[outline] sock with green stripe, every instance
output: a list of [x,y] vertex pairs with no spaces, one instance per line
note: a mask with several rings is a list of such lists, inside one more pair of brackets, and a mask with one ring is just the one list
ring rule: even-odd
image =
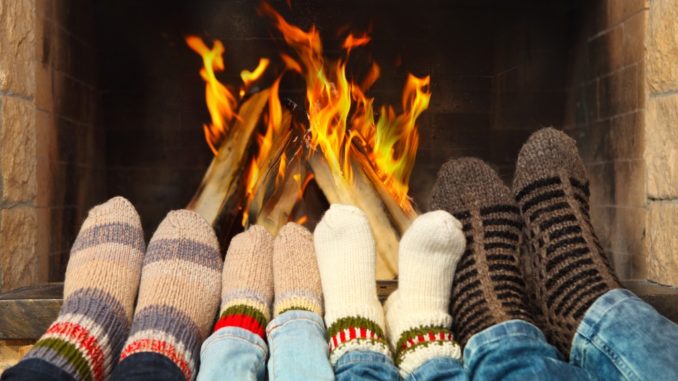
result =
[[303,226],[290,222],[280,230],[274,241],[273,248],[273,267],[275,296],[274,317],[290,310],[302,310],[314,312],[322,317],[322,293],[320,277],[313,242],[313,235]]
[[392,347],[395,351],[395,363],[399,367],[402,378],[406,378],[412,372],[430,359],[445,357],[461,360],[461,350],[450,331],[452,319],[448,311],[452,283],[456,265],[466,246],[466,241],[459,222],[447,212],[435,211],[418,216],[402,237],[399,246],[399,281],[398,290],[391,295],[385,304],[387,332]]
[[533,264],[533,280],[537,303],[545,319],[543,328],[548,339],[554,343],[567,357],[575,331],[585,313],[597,298],[609,290],[620,286],[594,231],[589,214],[589,184],[584,165],[578,154],[575,141],[562,132],[550,127],[534,133],[522,148],[518,158],[513,186],[514,194],[520,208],[527,230]]
[[264,227],[256,225],[251,227],[246,231],[237,235],[232,239],[226,255],[223,271],[222,296],[220,317],[215,326],[214,331],[227,327],[237,327],[250,331],[265,340],[265,330],[271,315],[271,306],[273,295],[273,238]]
[[461,222],[467,243],[466,249],[456,267],[453,284],[450,311],[453,318],[452,330],[463,346],[475,334],[493,325],[515,319],[534,322],[528,303],[527,292],[519,260],[519,247],[522,235],[522,219],[509,190],[494,171],[483,161],[473,158],[462,158],[446,162],[440,170],[432,192],[431,208],[444,210],[450,213]]
[[15,368],[8,370],[6,376],[14,372],[19,374],[25,365],[30,372],[30,363],[34,361],[45,361],[67,373],[76,380],[103,380],[109,377],[129,330],[134,301],[138,288],[145,245],[139,216],[130,202],[121,197],[116,197],[90,210],[71,251],[64,282],[64,301],[57,319]]
[[143,265],[138,299],[130,333],[120,357],[121,364],[117,369],[124,373],[124,361],[133,361],[134,357],[145,358],[150,354],[157,354],[170,360],[187,380],[195,379],[200,346],[208,334],[219,304],[219,291],[221,280],[222,261],[216,236],[212,228],[203,217],[192,211],[180,210],[170,212],[157,229],[148,246]]
[[343,354],[357,350],[379,352],[390,358],[391,354],[384,333],[384,311],[377,297],[376,284],[376,253],[375,244],[367,218],[361,210],[353,206],[333,204],[316,227],[314,234],[314,242],[320,274],[325,306],[325,320],[328,330],[331,362],[334,366]]

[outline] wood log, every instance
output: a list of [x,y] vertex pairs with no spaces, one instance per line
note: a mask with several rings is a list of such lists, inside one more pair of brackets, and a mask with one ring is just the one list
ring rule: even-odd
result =
[[320,152],[315,152],[309,157],[308,162],[313,171],[317,183],[330,203],[340,203],[354,205],[364,211],[368,218],[377,247],[377,261],[376,265],[377,279],[382,280],[394,279],[397,275],[397,265],[399,236],[394,229],[392,225],[381,198],[375,189],[372,183],[364,174],[359,165],[354,165],[353,172],[354,182],[350,185],[343,176],[333,174],[328,164]]
[[221,214],[225,204],[236,192],[241,174],[246,168],[245,155],[253,134],[259,122],[261,114],[267,102],[268,96],[270,91],[267,89],[252,95],[248,100],[243,103],[239,111],[237,121],[232,127],[228,136],[219,147],[217,156],[215,156],[207,170],[199,188],[186,208],[195,211],[201,215],[209,222],[214,225]]
[[[271,196],[264,207],[256,218],[256,223],[265,227],[273,236],[289,221],[291,213],[299,200],[302,184],[306,175],[306,170],[301,161],[301,155],[296,155],[288,165],[287,174],[283,183]],[[294,175],[298,175],[296,179]]]

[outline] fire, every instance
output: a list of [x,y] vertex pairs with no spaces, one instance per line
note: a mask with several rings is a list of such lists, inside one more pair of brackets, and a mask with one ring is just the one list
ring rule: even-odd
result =
[[[430,100],[430,76],[420,78],[410,74],[404,87],[401,107],[398,111],[394,106],[381,106],[376,114],[374,107],[375,100],[366,95],[380,76],[380,66],[373,62],[369,71],[361,81],[347,77],[346,64],[353,49],[368,45],[372,39],[366,34],[359,35],[349,34],[343,41],[344,56],[338,59],[325,58],[320,32],[312,25],[307,31],[289,23],[268,4],[262,3],[260,11],[272,19],[274,25],[294,54],[279,53],[285,68],[271,86],[265,118],[265,132],[257,135],[258,152],[248,165],[244,178],[245,198],[242,224],[249,223],[249,209],[268,168],[264,163],[270,163],[274,142],[284,134],[282,123],[283,112],[279,97],[280,81],[285,72],[299,73],[306,82],[306,111],[308,116],[309,148],[311,152],[320,151],[334,176],[351,185],[356,168],[360,167],[376,176],[383,187],[404,212],[413,213],[414,209],[408,194],[410,178],[419,142],[417,119],[428,107]],[[261,58],[255,69],[241,71],[242,84],[236,98],[228,87],[219,82],[215,74],[224,70],[223,54],[224,46],[217,40],[210,49],[198,37],[189,37],[185,40],[191,48],[202,56],[204,66],[200,73],[206,84],[206,100],[212,122],[204,127],[207,141],[213,152],[217,153],[219,145],[228,131],[228,126],[237,116],[238,102],[271,65],[269,58]],[[302,183],[297,174],[287,173],[288,159],[283,152],[279,159],[275,181],[276,190],[283,184],[287,176],[295,176],[294,180],[302,185],[299,198],[313,177],[310,173]]]
[[228,125],[236,116],[235,110],[237,106],[237,101],[231,91],[216,78],[216,73],[224,71],[225,68],[223,58],[223,54],[225,50],[223,44],[217,39],[210,50],[200,37],[189,36],[185,39],[189,47],[202,56],[204,67],[200,70],[200,74],[206,84],[205,93],[206,102],[212,122],[203,126],[206,139],[209,146],[215,155],[217,155],[217,148],[227,132]]

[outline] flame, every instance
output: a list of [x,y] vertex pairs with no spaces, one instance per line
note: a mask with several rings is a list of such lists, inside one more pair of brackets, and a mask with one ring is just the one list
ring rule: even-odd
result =
[[254,70],[250,71],[246,70],[241,71],[240,75],[243,82],[243,86],[240,90],[240,97],[244,96],[247,89],[255,82],[260,79],[263,74],[267,68],[270,62],[269,58],[260,58],[257,66]]
[[217,147],[226,134],[228,125],[236,116],[237,101],[231,91],[216,78],[216,73],[224,71],[225,68],[223,59],[224,47],[220,40],[215,40],[210,50],[201,38],[194,36],[187,36],[186,39],[188,46],[202,57],[204,67],[200,70],[200,74],[206,84],[205,92],[206,102],[211,119],[211,123],[203,126],[206,139],[209,146],[216,156],[218,152]]
[[[289,23],[265,1],[260,8],[261,13],[269,16],[294,54],[280,53],[285,71],[300,73],[306,83],[306,111],[308,115],[310,137],[308,145],[311,152],[319,151],[325,159],[333,175],[352,184],[354,164],[360,165],[378,178],[384,188],[405,212],[414,211],[411,200],[408,196],[409,180],[413,167],[419,142],[417,119],[428,107],[430,100],[430,76],[420,78],[410,74],[404,86],[400,113],[392,106],[382,106],[375,112],[374,99],[367,96],[369,90],[380,77],[380,66],[373,62],[367,74],[359,81],[347,77],[346,64],[353,49],[370,43],[371,39],[367,34],[358,35],[350,34],[343,41],[344,56],[338,59],[328,59],[324,56],[320,33],[314,25],[306,31]],[[261,58],[255,69],[241,71],[242,85],[237,99],[228,87],[219,82],[215,74],[224,70],[223,44],[217,40],[210,49],[199,37],[188,36],[186,43],[203,58],[204,67],[200,73],[206,84],[206,99],[212,122],[204,127],[207,142],[214,153],[228,131],[229,124],[238,117],[236,113],[238,102],[255,81],[259,80],[270,65],[269,58]],[[267,111],[264,118],[266,132],[257,135],[258,152],[248,165],[245,175],[245,195],[242,224],[248,224],[250,207],[266,173],[264,166],[271,161],[273,142],[282,135],[282,108],[279,97],[281,74],[270,87]],[[292,176],[299,186],[298,201],[302,198],[306,188],[313,178],[313,174],[309,174],[302,183],[300,174],[288,174],[287,158],[283,152],[275,179],[276,188],[283,184],[286,176]],[[355,150],[356,145],[363,150]]]

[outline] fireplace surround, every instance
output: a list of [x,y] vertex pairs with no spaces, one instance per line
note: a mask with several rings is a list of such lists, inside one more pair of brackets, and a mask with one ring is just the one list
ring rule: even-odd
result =
[[[672,255],[678,248],[678,134],[671,121],[678,117],[677,29],[678,6],[669,0],[515,1],[467,0],[403,2],[379,1],[293,1],[290,9],[283,0],[270,2],[291,21],[305,28],[315,23],[328,43],[328,54],[337,54],[338,31],[369,31],[373,38],[367,50],[382,67],[382,76],[373,89],[380,100],[396,104],[407,72],[431,76],[431,105],[419,120],[421,141],[411,182],[411,194],[420,210],[425,210],[436,171],[450,157],[477,156],[490,162],[509,184],[518,150],[530,133],[544,126],[556,126],[576,138],[591,178],[593,222],[618,273],[625,279],[645,279],[678,286],[678,260]],[[136,204],[149,237],[167,211],[187,205],[212,157],[200,128],[208,120],[198,58],[182,41],[188,33],[222,40],[226,46],[224,82],[235,82],[240,70],[253,67],[261,56],[274,57],[280,42],[268,20],[258,15],[256,1],[164,1],[161,6],[151,1],[15,0],[0,3],[0,61],[0,286],[5,290],[46,281],[62,281],[70,247],[89,207],[120,193]],[[292,98],[304,92],[293,84],[283,90]]]

